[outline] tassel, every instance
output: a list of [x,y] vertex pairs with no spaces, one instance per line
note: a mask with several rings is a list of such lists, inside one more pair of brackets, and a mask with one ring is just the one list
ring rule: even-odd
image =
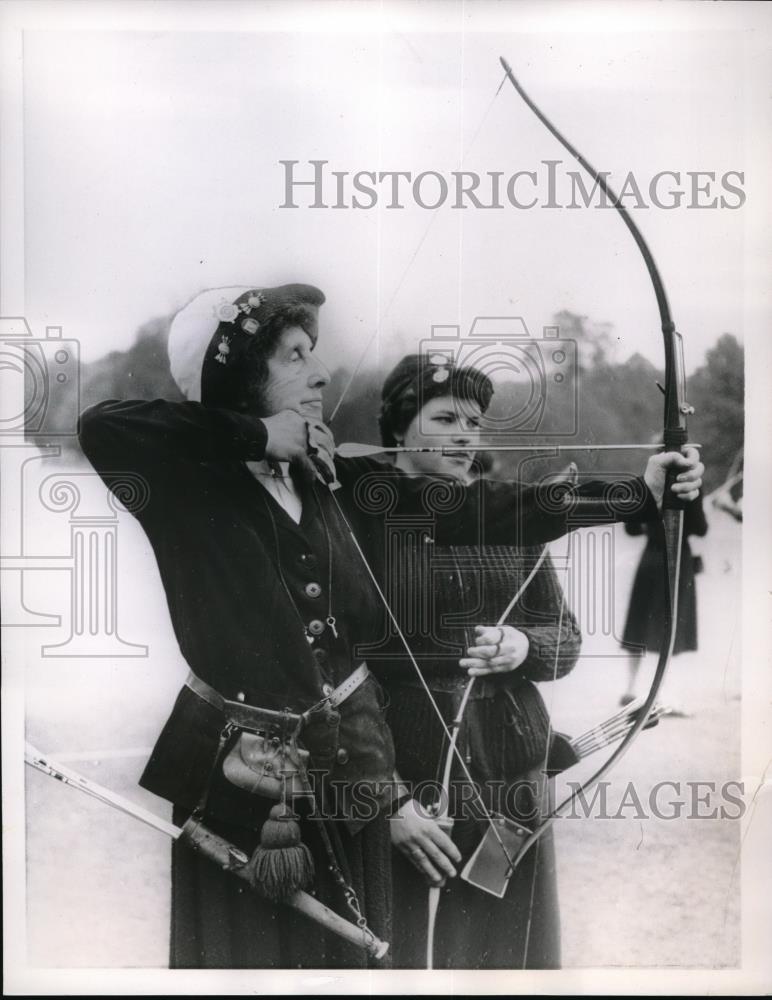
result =
[[269,899],[277,903],[300,889],[307,889],[312,882],[314,875],[314,864],[309,848],[302,841],[297,815],[284,802],[271,807],[268,819],[262,827],[260,843],[249,862],[250,879],[254,887]]

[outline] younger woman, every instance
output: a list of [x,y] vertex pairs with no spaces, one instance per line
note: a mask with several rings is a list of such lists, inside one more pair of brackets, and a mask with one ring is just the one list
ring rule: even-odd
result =
[[[541,555],[541,547],[432,546],[430,557],[405,559],[405,570],[390,588],[401,593],[400,606],[409,644],[449,727],[470,677],[477,678],[464,715],[458,746],[474,780],[481,787],[487,810],[493,806],[518,821],[533,825],[549,798],[542,776],[550,737],[550,721],[535,682],[558,679],[571,669],[579,654],[580,638],[575,620],[567,607],[548,555],[501,627],[494,625]],[[438,910],[434,952],[434,968],[558,968],[560,951],[554,848],[548,832],[522,860],[501,900],[456,877],[446,880]],[[383,384],[380,424],[384,447],[445,448],[443,453],[416,450],[397,453],[395,465],[406,474],[453,477],[464,483],[474,476],[481,421],[494,393],[490,380],[475,368],[458,368],[412,354],[402,359]],[[427,956],[427,885],[416,877],[416,868],[432,881],[449,874],[448,858],[458,872],[486,830],[486,823],[473,815],[476,801],[462,790],[465,780],[457,761],[452,770],[456,795],[453,838],[458,852],[440,856],[440,839],[427,836],[426,826],[435,822],[413,801],[405,803],[391,822],[392,840],[399,853],[394,862],[394,967],[425,967]],[[411,788],[441,781],[449,744],[405,650],[394,644],[393,659],[383,662],[381,677],[391,699],[388,716],[395,742],[399,776]]]

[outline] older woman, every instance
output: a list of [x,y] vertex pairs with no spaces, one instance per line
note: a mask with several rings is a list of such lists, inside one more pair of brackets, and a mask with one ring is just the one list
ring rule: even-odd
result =
[[[393,743],[384,720],[380,690],[359,650],[383,629],[383,611],[375,581],[385,573],[380,527],[360,501],[360,483],[389,473],[368,459],[333,463],[333,439],[322,423],[322,391],[330,378],[314,353],[323,294],[311,285],[288,285],[277,288],[233,287],[202,292],[174,318],[169,345],[172,372],[187,402],[108,401],[91,408],[81,418],[81,446],[109,487],[116,488],[129,470],[147,481],[147,502],[136,514],[153,546],[178,643],[191,669],[141,779],[144,787],[174,803],[176,822],[198,818],[249,855],[258,895],[178,841],[173,847],[171,964],[176,967],[328,967],[365,965],[364,953],[328,933],[310,933],[306,918],[280,904],[296,888],[312,888],[319,900],[383,939],[390,935],[390,850],[387,818],[393,806]],[[560,536],[587,504],[596,513],[603,484],[585,486],[561,509],[546,508],[537,491],[498,483],[457,488],[453,505],[432,515],[437,541],[510,543],[525,530],[538,542]],[[630,483],[634,501],[608,514],[625,519],[654,517],[664,486],[665,461]],[[388,484],[401,511],[424,516],[425,481],[399,474]],[[698,461],[669,456],[687,469],[678,493],[700,485]],[[326,486],[337,470],[343,488],[336,492]]]
[[[322,292],[310,286],[291,285],[267,289],[227,288],[202,293],[177,315],[171,327],[169,352],[173,375],[190,402],[107,402],[89,410],[80,422],[82,447],[109,486],[126,470],[138,471],[148,482],[148,503],[137,515],[153,546],[180,649],[192,670],[141,778],[143,786],[174,803],[177,822],[198,814],[208,826],[251,855],[271,818],[281,788],[267,780],[284,766],[296,768],[305,758],[267,760],[265,747],[252,733],[248,743],[223,707],[224,700],[292,716],[311,710],[300,739],[312,767],[325,769],[346,788],[361,780],[386,787],[394,764],[391,737],[383,720],[378,684],[362,669],[351,692],[340,688],[362,665],[353,650],[380,622],[376,593],[361,581],[358,557],[327,489],[315,486],[318,470],[307,456],[307,436],[320,421],[327,373],[314,354]],[[172,967],[310,967],[363,965],[365,956],[354,947],[322,931],[311,934],[305,917],[259,896],[180,842],[173,846],[171,963]],[[362,815],[343,797],[340,824],[309,819],[307,802],[299,801],[301,839],[311,853],[316,896],[351,919],[362,917],[377,936],[389,938],[389,849],[384,814]],[[303,854],[304,870],[288,887],[309,887],[311,867]],[[282,718],[268,732],[283,745]],[[271,894],[281,896],[282,885],[272,885]]]

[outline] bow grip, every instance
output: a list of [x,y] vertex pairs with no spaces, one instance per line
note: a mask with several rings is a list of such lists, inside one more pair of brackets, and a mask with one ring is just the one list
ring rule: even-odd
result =
[[[688,503],[672,492],[672,487],[680,471],[676,468],[669,468],[667,471],[662,506],[662,510],[684,510]],[[686,427],[677,427],[665,431],[663,437],[664,448],[666,452],[674,451],[681,452],[688,440],[688,433]]]

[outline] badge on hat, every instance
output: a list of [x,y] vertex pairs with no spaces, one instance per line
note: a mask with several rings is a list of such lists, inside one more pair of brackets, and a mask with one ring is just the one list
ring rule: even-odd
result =
[[[234,303],[224,298],[214,307],[213,312],[219,323],[234,323],[240,314],[244,314],[238,326],[248,335],[253,336],[259,331],[261,324],[255,317],[251,316],[252,310],[260,307],[266,300],[265,293],[254,289],[244,301]],[[223,365],[227,363],[230,352],[230,336],[224,333],[218,345],[218,351],[214,360]]]
[[439,353],[433,353],[428,358],[429,365],[436,369],[432,374],[432,380],[436,383],[441,384],[448,380],[450,376],[450,369],[453,364],[453,360],[452,356]]
[[214,314],[219,322],[233,323],[239,314],[239,308],[233,303],[224,299],[216,305],[214,309]]
[[227,361],[227,356],[230,352],[230,346],[229,348],[230,338],[224,334],[218,346],[218,353],[215,359],[218,363],[225,364]]

